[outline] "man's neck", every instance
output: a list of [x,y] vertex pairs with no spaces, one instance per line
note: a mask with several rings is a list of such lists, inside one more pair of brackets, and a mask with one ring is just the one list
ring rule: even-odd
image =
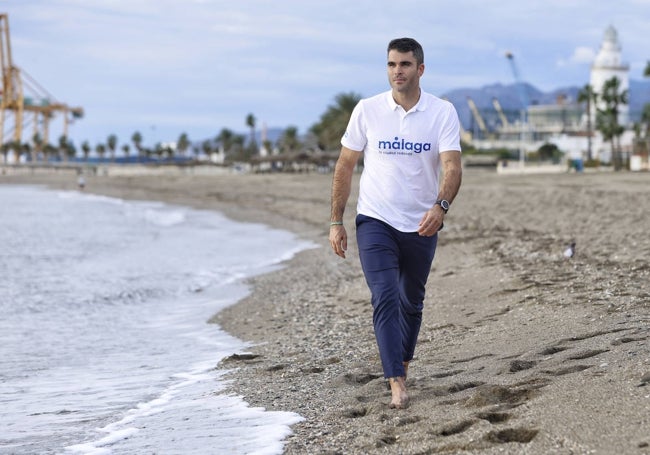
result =
[[420,87],[416,88],[418,89],[407,92],[400,92],[393,90],[392,95],[395,102],[399,105],[407,112],[415,106],[418,102],[420,98],[421,92]]

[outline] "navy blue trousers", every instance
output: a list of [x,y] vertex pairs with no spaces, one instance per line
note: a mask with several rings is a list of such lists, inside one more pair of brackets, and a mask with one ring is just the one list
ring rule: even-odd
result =
[[356,222],[357,240],[361,264],[371,295],[374,329],[385,378],[405,376],[403,362],[412,360],[421,325],[425,286],[429,275],[437,244],[437,235],[430,237],[422,237],[416,232],[404,233],[379,220],[363,215],[357,215]]

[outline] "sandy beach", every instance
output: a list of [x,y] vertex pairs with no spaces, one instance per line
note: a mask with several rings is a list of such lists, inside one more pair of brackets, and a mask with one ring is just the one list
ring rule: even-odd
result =
[[[319,246],[299,253],[280,270],[251,280],[252,292],[246,299],[214,316],[213,320],[233,335],[254,343],[249,351],[236,353],[218,366],[230,370],[231,390],[254,406],[300,413],[306,419],[295,426],[285,445],[286,454],[434,454],[439,453],[514,454],[650,454],[650,174],[622,172],[501,176],[490,170],[466,169],[460,193],[446,218],[428,284],[423,326],[407,383],[412,402],[408,410],[389,410],[390,393],[383,379],[372,328],[369,294],[360,267],[354,238],[355,194],[351,198],[344,220],[351,238],[346,261],[334,255],[327,244],[331,174],[270,174],[87,176],[85,191],[128,199],[155,200],[219,211],[236,220],[258,222],[289,230]],[[35,183],[76,190],[76,176],[71,173],[36,173],[32,175],[0,175],[0,183]],[[562,254],[570,242],[576,242],[576,256],[567,258]]]

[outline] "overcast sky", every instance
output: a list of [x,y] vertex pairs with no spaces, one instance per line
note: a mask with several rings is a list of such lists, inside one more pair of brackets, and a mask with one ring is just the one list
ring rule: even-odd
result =
[[[624,60],[630,64],[630,79],[641,79],[649,53],[650,0],[595,1],[591,0],[407,0],[397,1],[375,0],[268,0],[0,0],[0,10],[9,14],[13,63],[29,74],[60,102],[85,108],[85,117],[71,125],[68,136],[78,145],[87,139],[93,146],[114,132],[120,142],[129,142],[134,131],[140,131],[146,144],[176,140],[183,131],[194,141],[216,136],[223,127],[246,133],[245,117],[252,112],[259,128],[296,126],[302,134],[317,121],[337,94],[352,92],[367,96],[388,89],[385,69],[387,44],[390,39],[409,35],[424,46],[426,70],[422,82],[424,89],[438,96],[451,89],[515,81],[504,52],[513,51],[522,79],[543,90],[588,84],[590,65],[609,24],[618,29]],[[62,125],[53,120],[50,140],[55,143],[62,130]]]

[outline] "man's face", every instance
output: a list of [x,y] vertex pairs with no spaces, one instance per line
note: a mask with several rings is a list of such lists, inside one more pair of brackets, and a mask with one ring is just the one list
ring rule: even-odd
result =
[[388,54],[387,72],[390,85],[394,91],[406,93],[415,89],[419,89],[419,79],[423,73],[424,69],[424,64],[418,65],[412,51],[402,53],[396,50],[391,50]]

